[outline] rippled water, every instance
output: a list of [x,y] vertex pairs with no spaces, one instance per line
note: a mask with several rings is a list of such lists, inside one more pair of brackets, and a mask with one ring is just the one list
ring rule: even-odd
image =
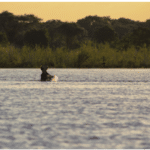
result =
[[0,149],[9,148],[14,149],[18,148],[23,149],[34,149],[38,148],[45,149],[47,148],[52,149],[65,149],[69,148],[74,149],[80,148],[89,149],[106,149],[113,148],[117,149],[142,148],[150,148],[150,69],[49,69],[48,72],[53,75],[57,75],[59,79],[58,82],[40,82],[40,76],[41,72],[40,69],[0,69]]

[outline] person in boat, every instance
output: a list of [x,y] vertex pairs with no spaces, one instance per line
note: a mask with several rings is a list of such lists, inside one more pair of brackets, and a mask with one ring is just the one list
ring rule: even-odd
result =
[[42,72],[41,77],[41,81],[49,81],[55,76],[53,76],[48,73],[47,73],[46,69],[47,71],[48,67],[47,65],[42,65],[41,68]]

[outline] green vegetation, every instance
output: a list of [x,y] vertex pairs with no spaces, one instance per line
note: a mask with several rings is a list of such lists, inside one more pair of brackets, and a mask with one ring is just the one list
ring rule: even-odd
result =
[[27,15],[16,16],[11,13],[7,11],[3,11],[5,12],[0,13],[0,67],[2,68],[21,67],[19,68],[28,67],[26,68],[35,67],[39,67],[43,64],[47,64],[49,67],[62,68],[139,68],[143,67],[146,68],[150,67],[150,19],[145,22],[134,21],[126,18],[112,19],[110,17],[88,16],[79,20],[75,23],[76,22],[63,22],[59,20],[49,20],[41,23],[42,19],[41,19],[31,14]]
[[45,48],[41,48],[40,46],[35,46],[35,48],[24,46],[20,49],[21,48],[16,48],[13,46],[5,46],[7,47],[0,46],[0,67],[7,68],[27,67],[28,68],[32,67],[35,68],[39,68],[42,64],[46,64],[51,68],[104,68],[102,67],[109,68],[149,68],[150,66],[150,47],[147,48],[146,45],[145,45],[137,50],[136,47],[133,46],[129,48],[125,51],[118,51],[118,49],[111,48],[109,44],[108,43],[102,44],[102,43],[97,45],[97,44],[94,45],[90,40],[88,43],[84,44],[79,48],[74,50],[69,51],[66,49],[62,48],[58,48],[54,51],[50,48],[49,47]]

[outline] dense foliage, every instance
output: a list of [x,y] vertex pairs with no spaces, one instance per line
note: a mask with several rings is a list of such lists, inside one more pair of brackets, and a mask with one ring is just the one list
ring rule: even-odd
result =
[[84,44],[79,48],[74,50],[67,51],[62,48],[58,48],[54,51],[50,48],[49,47],[45,48],[39,46],[35,46],[35,48],[27,47],[29,46],[24,46],[20,49],[13,46],[5,46],[7,47],[0,46],[0,67],[2,68],[19,67],[24,67],[31,68],[29,67],[39,68],[42,64],[46,64],[51,68],[85,68],[138,68],[142,67],[145,68],[149,68],[150,66],[150,48],[145,45],[137,50],[138,49],[134,46],[133,46],[129,48],[125,51],[118,51],[118,50],[111,47],[109,43],[102,44],[94,44],[93,42],[89,41],[88,43]]
[[112,19],[110,17],[88,16],[84,18],[80,19],[76,22],[63,22],[59,20],[49,20],[44,22],[39,18],[31,14],[29,15],[25,15],[17,16],[7,11],[3,11],[5,12],[0,13],[0,67],[40,67],[41,64],[47,64],[51,67],[63,67],[76,68],[80,67],[97,68],[107,67],[111,68],[118,67],[150,67],[149,56],[150,58],[150,19],[145,22],[134,21],[126,18]]

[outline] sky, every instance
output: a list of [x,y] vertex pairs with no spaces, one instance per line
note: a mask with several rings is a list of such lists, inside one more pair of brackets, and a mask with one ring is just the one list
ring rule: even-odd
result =
[[33,14],[38,17],[42,19],[45,22],[52,19],[70,22],[75,22],[78,20],[90,15],[92,16],[96,15],[102,17],[106,16],[110,16],[111,19],[118,19],[122,17],[125,18],[131,19],[131,20],[144,22],[148,19],[150,19],[150,2],[60,2],[30,2],[2,2],[1,0],[0,5],[0,13],[7,10],[15,15]]

